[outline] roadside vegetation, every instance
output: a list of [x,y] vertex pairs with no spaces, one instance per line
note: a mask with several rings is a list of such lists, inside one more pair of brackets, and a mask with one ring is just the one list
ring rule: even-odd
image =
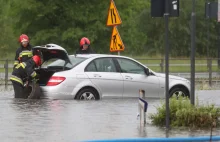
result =
[[[98,53],[118,54],[116,53],[110,53],[109,49],[110,39],[112,31],[112,27],[107,27],[106,24],[107,15],[110,1],[105,1],[73,0],[69,1],[51,0],[44,1],[42,0],[0,0],[0,25],[1,37],[0,39],[1,59],[5,59],[9,54],[14,53],[19,44],[17,40],[20,34],[24,33],[29,36],[32,45],[41,45],[49,43],[54,43],[62,46],[72,55],[79,46],[79,39],[85,36],[89,37],[93,49]],[[165,34],[164,23],[164,18],[151,18],[151,0],[124,0],[114,1],[122,20],[122,24],[118,26],[118,30],[125,46],[125,51],[121,52],[121,54],[136,56],[149,56],[164,55],[164,38]],[[190,33],[190,20],[192,0],[181,0],[180,5],[179,18],[170,18],[169,26],[170,50],[169,52],[172,57],[190,57],[191,38]],[[205,16],[205,4],[206,0],[200,0],[196,2],[196,48],[196,58],[207,57],[208,54],[211,58],[216,58],[218,54],[218,22],[214,19],[210,19],[210,23],[207,25],[207,19]],[[207,37],[208,25],[210,25],[210,41],[208,42]]]
[[[171,99],[170,97],[170,121],[171,127],[179,127],[200,128],[220,127],[220,118],[219,120],[220,114],[220,108],[215,106],[214,104],[209,104],[207,101],[205,105],[203,102],[198,102],[198,98],[197,97],[195,106],[191,105],[190,100],[186,97],[180,97],[177,99],[176,97],[172,97]],[[161,105],[156,108],[157,112],[154,114],[150,114],[150,119],[152,120],[152,124],[158,126],[165,126],[166,118],[166,110],[165,103],[161,103]]]

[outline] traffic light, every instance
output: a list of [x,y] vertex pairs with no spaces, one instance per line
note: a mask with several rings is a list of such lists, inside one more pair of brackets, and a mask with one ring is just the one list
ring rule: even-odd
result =
[[206,2],[205,5],[205,14],[206,18],[210,18],[217,19],[218,15],[217,16],[218,10],[218,2]]
[[[151,0],[151,16],[154,17],[163,17],[165,12],[165,1],[167,0]],[[179,0],[168,0],[169,2],[169,17],[179,17]]]

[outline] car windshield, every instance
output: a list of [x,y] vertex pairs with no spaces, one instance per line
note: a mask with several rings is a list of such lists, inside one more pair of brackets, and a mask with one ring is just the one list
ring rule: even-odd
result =
[[58,68],[62,69],[60,68],[70,69],[74,67],[80,63],[87,59],[87,58],[80,57],[70,56],[69,57],[69,58],[72,64],[68,63],[65,65],[65,60],[60,59],[56,59],[54,62],[54,60],[50,61],[48,65],[47,64],[47,68],[51,68],[49,69],[53,68],[60,69]]

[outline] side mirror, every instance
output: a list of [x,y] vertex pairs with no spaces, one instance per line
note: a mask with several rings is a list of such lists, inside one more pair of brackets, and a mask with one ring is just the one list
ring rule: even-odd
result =
[[148,77],[150,74],[149,69],[147,68],[143,69],[145,70],[145,73]]

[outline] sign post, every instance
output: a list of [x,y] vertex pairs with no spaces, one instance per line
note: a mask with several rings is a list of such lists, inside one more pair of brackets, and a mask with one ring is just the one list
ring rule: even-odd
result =
[[110,45],[110,52],[118,52],[118,55],[120,55],[120,51],[124,51],[124,47],[125,48],[119,33],[117,29],[117,25],[119,25],[123,22],[122,21],[119,14],[117,9],[113,0],[110,0],[110,5],[108,11],[108,15],[106,23],[107,26],[113,26],[111,38]]
[[170,122],[169,118],[170,116],[169,101],[169,64],[169,55],[170,51],[169,40],[169,17],[179,17],[179,0],[151,0],[151,16],[154,17],[164,17],[165,25],[165,73],[165,87],[166,105],[166,127],[168,131],[170,126]]
[[[220,22],[220,0],[218,0],[218,11],[217,9],[218,12],[217,17],[217,21]],[[220,46],[218,46],[218,68],[220,68]],[[218,39],[219,45],[220,43],[220,36],[219,34]],[[219,33],[220,35],[220,29],[219,24],[218,22]]]
[[169,98],[169,54],[170,50],[169,45],[169,1],[167,0],[165,2],[165,11],[164,15],[165,25],[165,72],[166,70],[165,79],[166,77],[165,82],[165,87],[166,103],[166,125],[167,131],[170,127],[170,120],[169,122],[170,117],[169,100],[170,96]]
[[220,21],[220,0],[218,0],[218,19],[217,19],[219,23]]
[[194,105],[195,103],[195,47],[196,49],[195,45],[196,47],[195,39],[196,25],[195,21],[196,23],[195,7],[195,0],[192,1],[192,6],[191,21],[191,83],[190,98],[191,104]]

